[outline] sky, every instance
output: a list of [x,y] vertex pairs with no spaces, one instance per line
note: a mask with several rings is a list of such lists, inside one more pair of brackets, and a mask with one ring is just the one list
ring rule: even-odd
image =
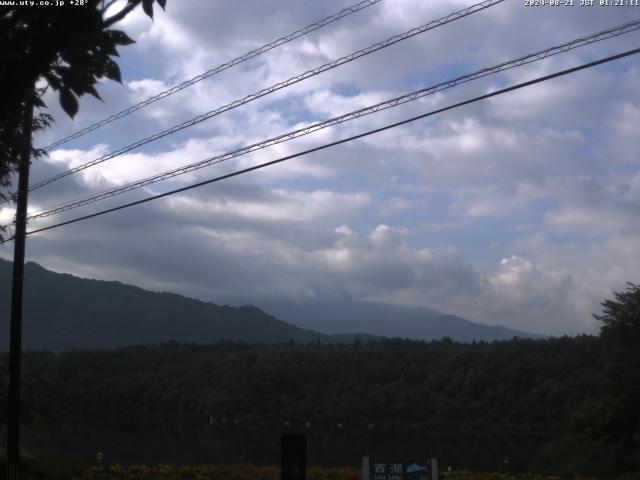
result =
[[[299,301],[337,297],[433,308],[478,322],[549,335],[597,333],[599,324],[591,315],[601,311],[600,303],[639,278],[640,244],[640,56],[634,56],[479,102],[247,174],[114,213],[29,236],[26,258],[53,270],[96,279],[117,280],[153,290],[170,291],[216,303],[245,304],[268,300]],[[465,74],[640,18],[640,6],[596,6],[525,6],[524,0],[510,0],[414,37],[264,97],[31,193],[29,210],[34,211],[153,175]],[[217,1],[209,0],[168,0],[165,13],[157,8],[153,22],[138,10],[117,25],[137,42],[119,50],[123,84],[105,80],[97,87],[104,101],[85,96],[73,121],[62,112],[54,92],[44,98],[56,123],[34,140],[42,147],[146,98],[355,3],[348,0]],[[360,49],[473,4],[473,0],[385,0],[224,72],[56,149],[32,165],[32,183]],[[384,111],[101,202],[29,224],[38,228],[325,144],[523,81],[640,46],[638,31],[472,82]],[[0,245],[0,257],[11,259],[12,244]],[[0,220],[10,221],[14,214],[6,206],[0,210]]]

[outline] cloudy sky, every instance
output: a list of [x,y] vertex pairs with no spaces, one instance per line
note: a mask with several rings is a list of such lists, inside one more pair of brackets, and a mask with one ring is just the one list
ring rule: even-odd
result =
[[[154,290],[167,290],[218,303],[245,304],[274,299],[302,302],[310,298],[346,297],[413,306],[428,306],[479,322],[547,334],[598,332],[592,316],[606,296],[640,279],[640,135],[640,56],[635,56],[514,92],[245,175],[101,217],[34,235],[28,239],[27,257],[50,269],[98,279],[118,280]],[[640,18],[640,7],[594,6],[527,7],[522,0],[511,0],[415,37],[225,113],[191,128],[35,191],[29,202],[33,211],[149,176],[532,52]],[[119,25],[138,43],[121,49],[122,85],[107,80],[98,87],[105,103],[85,97],[74,120],[63,115],[54,96],[46,97],[57,123],[37,138],[37,145],[45,145],[176,84],[355,3],[348,0],[217,1],[207,0],[169,0],[166,12],[156,12],[155,22],[137,11]],[[34,164],[31,178],[35,182],[347,54],[475,3],[471,0],[386,0],[222,73],[55,150],[48,159]],[[37,228],[290,154],[422,113],[505,86],[640,46],[640,33],[635,32],[495,75],[410,103],[102,202],[31,223]],[[11,258],[12,244],[0,246],[0,257]],[[6,207],[0,213],[5,222],[13,217]]]

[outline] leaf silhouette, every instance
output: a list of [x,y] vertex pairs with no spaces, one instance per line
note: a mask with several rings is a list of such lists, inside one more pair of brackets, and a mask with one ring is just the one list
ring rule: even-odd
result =
[[143,0],[142,2],[142,6],[145,13],[151,18],[153,18],[153,1],[155,0]]
[[60,103],[65,112],[72,118],[74,117],[78,110],[78,102],[74,94],[68,89],[60,89]]

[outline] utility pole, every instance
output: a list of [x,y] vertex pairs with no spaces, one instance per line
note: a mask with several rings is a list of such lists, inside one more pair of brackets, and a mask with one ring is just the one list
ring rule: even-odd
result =
[[21,360],[23,281],[27,216],[27,210],[33,112],[35,89],[31,87],[25,101],[22,126],[23,142],[19,160],[18,173],[18,185],[14,242],[13,272],[11,306],[10,340],[9,353],[9,377],[7,435],[7,480],[18,480],[20,465],[20,401],[21,379]]

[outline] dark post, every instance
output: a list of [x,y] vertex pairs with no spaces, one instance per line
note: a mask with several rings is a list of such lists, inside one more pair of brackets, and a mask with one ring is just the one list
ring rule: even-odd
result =
[[21,348],[22,317],[23,280],[27,215],[28,190],[33,112],[33,97],[35,93],[32,89],[26,101],[22,129],[24,140],[20,157],[18,171],[19,176],[18,183],[14,248],[10,335],[9,358],[9,380],[7,434],[7,479],[12,480],[17,480],[19,475],[20,455],[20,430]]
[[306,480],[306,457],[307,443],[305,435],[298,435],[286,434],[282,436],[282,447],[281,480]]

